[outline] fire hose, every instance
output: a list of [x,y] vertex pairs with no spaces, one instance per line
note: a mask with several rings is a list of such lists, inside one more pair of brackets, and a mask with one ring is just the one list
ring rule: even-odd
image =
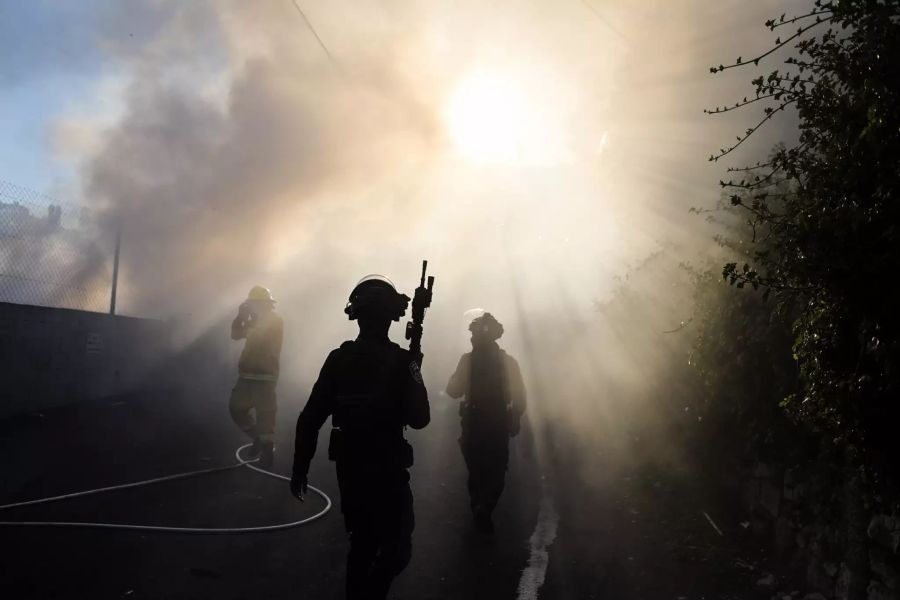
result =
[[[252,527],[186,527],[95,522],[33,521],[0,521],[0,526],[86,528],[202,534],[225,533],[257,533],[283,530],[305,525],[322,517],[332,508],[331,498],[321,490],[311,485],[307,488],[325,500],[325,506],[317,513],[296,521]],[[228,465],[197,470],[144,480],[32,500],[0,505],[0,511],[31,506],[109,492],[139,487],[236,469],[244,467],[270,477],[286,481],[290,478],[258,467],[252,464],[259,459],[246,460],[241,457],[241,451],[251,446],[247,444],[236,449],[235,456],[237,463]]]

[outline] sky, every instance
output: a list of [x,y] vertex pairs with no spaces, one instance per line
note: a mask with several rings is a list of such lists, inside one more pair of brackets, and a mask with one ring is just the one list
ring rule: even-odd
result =
[[[3,0],[0,4],[0,87],[0,176],[12,183],[57,197],[64,201],[77,201],[81,195],[79,165],[91,137],[87,127],[70,122],[74,119],[93,119],[93,125],[111,123],[121,115],[125,82],[129,76],[128,53],[140,54],[142,45],[151,42],[176,11],[175,3],[150,1],[106,2],[102,0],[63,1],[37,0],[26,2]],[[624,29],[637,30],[628,20],[641,17],[641,9],[625,10],[610,2],[573,0],[565,3],[545,2],[552,16],[566,15],[585,22],[589,35],[612,40],[610,51],[618,51],[632,44],[652,44],[654,36],[629,38],[623,35]],[[722,3],[682,1],[669,4],[678,12],[689,14],[692,10],[726,16],[721,28],[707,32],[707,47],[724,49],[726,41],[735,41],[726,28],[742,22],[759,24],[758,19],[771,13],[777,3]],[[458,52],[447,40],[454,29],[493,27],[491,10],[457,2],[461,10],[430,15],[429,25],[446,18],[434,28],[438,53]],[[308,16],[319,21],[320,29],[337,53],[358,50],[339,22],[352,9],[350,4],[335,9],[313,3],[305,9]],[[211,62],[223,51],[222,42],[206,31],[204,52]],[[284,19],[294,19],[290,0],[264,0],[260,5],[281,5]],[[301,19],[292,24],[298,37],[309,36]],[[398,13],[417,4],[396,2],[392,5]],[[519,94],[514,82],[505,81],[506,93]],[[466,50],[472,54],[484,52],[483,44]],[[652,2],[630,4],[647,7],[646,13],[655,9]],[[528,18],[546,18],[534,9]],[[523,4],[525,12],[539,3]],[[379,19],[390,19],[387,9]],[[500,28],[513,27],[507,21]],[[477,76],[470,86],[477,86]]]
[[[508,346],[526,358],[538,385],[568,388],[573,404],[599,386],[639,382],[644,355],[691,310],[679,263],[703,264],[717,253],[711,226],[688,209],[715,205],[724,166],[705,160],[759,117],[752,113],[709,118],[702,109],[735,101],[748,94],[754,71],[737,69],[713,77],[708,67],[765,49],[772,41],[762,22],[806,2],[719,0],[523,0],[428,2],[423,0],[298,2],[318,39],[290,0],[224,1],[0,1],[0,179],[86,209],[94,224],[83,244],[95,244],[71,285],[107,293],[111,261],[107,250],[117,228],[123,233],[119,306],[126,315],[178,319],[181,344],[221,329],[252,284],[271,286],[290,329],[285,352],[302,366],[295,377],[308,382],[326,351],[354,331],[340,311],[353,284],[369,272],[384,273],[411,295],[422,259],[429,259],[437,284],[423,347],[445,369],[466,346],[465,311],[478,307],[489,309],[506,325]],[[645,309],[607,323],[597,309],[653,259],[654,279],[640,283]],[[734,161],[756,161],[779,132],[776,126]],[[608,354],[628,331],[641,341],[629,354]],[[607,380],[589,379],[600,363],[617,367]],[[40,268],[59,264],[60,250],[40,255]]]
[[121,115],[121,86],[128,76],[127,59],[122,49],[136,49],[153,37],[164,20],[167,8],[163,3],[145,2],[116,3],[100,0],[80,0],[76,2],[44,0],[29,1],[3,0],[0,4],[0,88],[0,164],[0,178],[19,186],[47,195],[63,203],[78,203],[81,198],[79,166],[90,141],[83,139],[88,133],[86,128],[70,123],[69,119],[90,119],[93,126],[111,124]]

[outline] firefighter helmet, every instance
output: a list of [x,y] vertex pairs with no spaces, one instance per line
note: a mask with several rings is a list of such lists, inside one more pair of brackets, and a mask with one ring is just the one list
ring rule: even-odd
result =
[[274,303],[275,301],[269,289],[265,287],[260,285],[256,285],[249,291],[248,296],[248,300],[264,301],[268,301]]
[[484,314],[472,320],[469,326],[469,331],[471,331],[474,337],[486,339],[490,341],[494,341],[498,339],[503,335],[504,331],[503,325],[490,313],[486,312]]

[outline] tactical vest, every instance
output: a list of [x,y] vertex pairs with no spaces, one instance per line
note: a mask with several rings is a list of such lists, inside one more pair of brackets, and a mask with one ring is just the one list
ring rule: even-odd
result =
[[364,461],[406,468],[412,465],[412,449],[403,436],[404,426],[401,409],[407,374],[408,353],[395,344],[364,341],[348,341],[341,345],[338,359],[332,420],[333,427],[329,445],[329,459],[336,461]]

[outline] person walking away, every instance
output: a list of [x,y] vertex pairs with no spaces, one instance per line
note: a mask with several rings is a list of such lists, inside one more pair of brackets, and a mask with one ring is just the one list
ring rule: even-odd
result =
[[421,430],[430,422],[430,408],[420,369],[421,357],[388,340],[390,324],[405,314],[410,297],[399,293],[390,281],[380,275],[363,278],[352,292],[344,312],[360,326],[356,340],[346,342],[329,354],[297,423],[291,493],[302,500],[307,490],[307,473],[316,449],[319,429],[330,415],[333,423],[328,451],[329,459],[335,462],[344,520],[350,543],[346,569],[346,599],[385,599],[394,578],[404,570],[411,558],[411,538],[414,527],[413,499],[408,469],[413,463],[413,452],[403,433],[406,426]]
[[464,398],[460,405],[461,427],[462,433],[459,443],[468,471],[468,488],[473,519],[477,529],[485,533],[494,533],[492,514],[503,491],[509,456],[508,440],[519,433],[521,419],[526,407],[526,391],[517,361],[498,346],[497,341],[504,332],[503,326],[489,313],[485,313],[470,323],[472,351],[463,355],[446,388],[447,394],[453,398]]

